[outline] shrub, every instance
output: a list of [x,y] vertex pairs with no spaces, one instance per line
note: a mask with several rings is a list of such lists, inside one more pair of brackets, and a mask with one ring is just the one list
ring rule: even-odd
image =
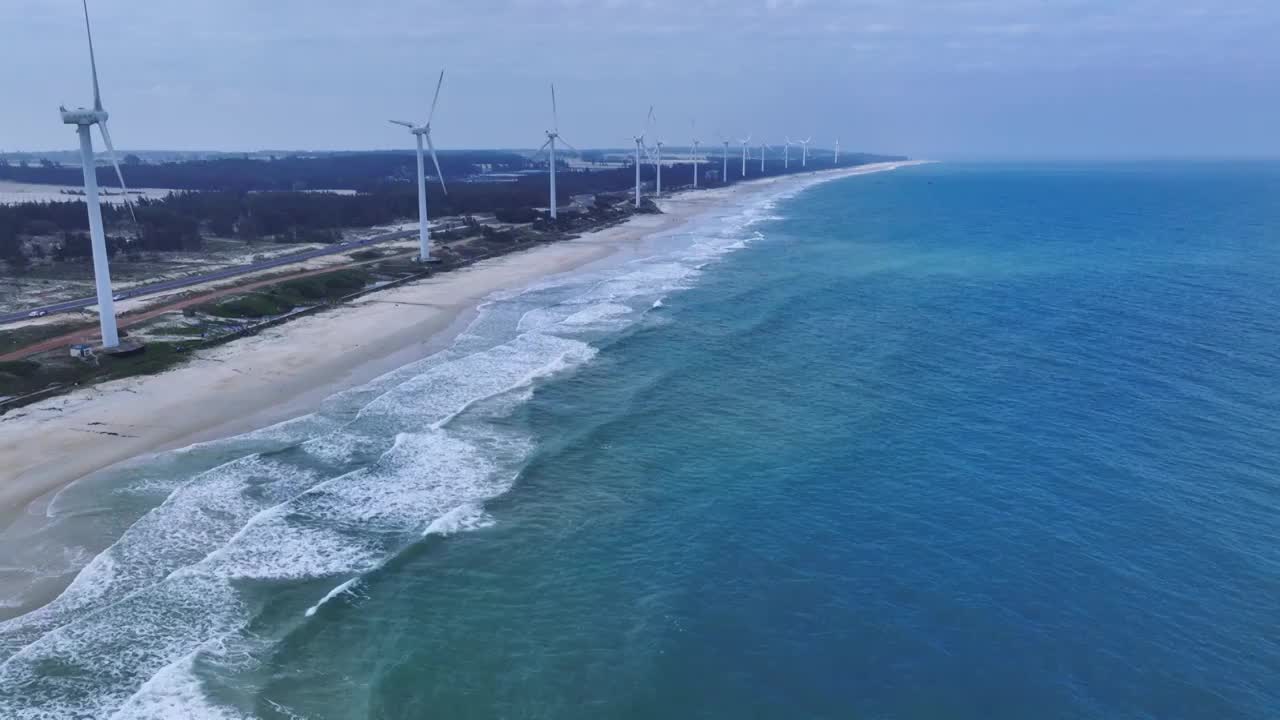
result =
[[253,294],[234,297],[209,306],[206,311],[212,315],[231,318],[258,318],[282,314],[293,309],[294,305],[284,298],[266,294],[257,293]]
[[12,361],[0,362],[0,372],[22,378],[30,378],[40,371],[40,364],[36,362],[28,360]]

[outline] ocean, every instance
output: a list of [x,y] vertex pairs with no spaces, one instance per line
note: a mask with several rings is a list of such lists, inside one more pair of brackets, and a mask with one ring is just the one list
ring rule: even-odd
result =
[[[927,165],[765,193],[707,215],[628,256],[494,297],[449,349],[328,400],[318,412],[271,428],[130,463],[75,483],[0,536],[0,664],[0,718],[727,718],[1041,718],[1271,718],[1280,703],[1280,164],[1173,162],[1093,165]],[[73,578],[53,601],[32,611],[24,604]]]

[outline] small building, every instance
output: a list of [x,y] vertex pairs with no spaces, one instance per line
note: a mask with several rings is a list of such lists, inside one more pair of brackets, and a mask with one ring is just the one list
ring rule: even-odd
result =
[[70,356],[74,358],[83,359],[89,358],[93,356],[92,345],[81,343],[70,345]]

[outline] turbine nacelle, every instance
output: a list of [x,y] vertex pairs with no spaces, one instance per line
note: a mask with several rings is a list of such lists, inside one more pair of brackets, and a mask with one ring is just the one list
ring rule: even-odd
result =
[[71,110],[61,106],[60,111],[62,119],[65,124],[76,125],[91,125],[104,123],[108,119],[109,115],[105,110],[96,110],[84,108],[78,108]]

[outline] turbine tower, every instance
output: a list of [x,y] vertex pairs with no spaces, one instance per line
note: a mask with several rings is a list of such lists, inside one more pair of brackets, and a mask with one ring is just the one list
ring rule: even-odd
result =
[[441,70],[434,96],[431,104],[427,121],[423,126],[416,126],[409,121],[392,120],[388,122],[408,128],[415,137],[416,143],[419,219],[419,234],[420,250],[419,261],[425,263],[432,261],[428,215],[424,147],[424,140],[430,152],[442,190],[447,196],[447,191],[440,166],[431,137],[431,125],[437,105],[445,71]]
[[803,140],[799,141],[799,143],[802,147],[802,167],[807,167],[807,145],[811,142],[812,138],[811,136]]
[[722,177],[722,183],[727,184],[728,182],[727,167],[730,141],[721,134],[718,133],[723,146],[722,155],[723,164]]
[[840,143],[839,139],[836,139],[835,144],[834,157],[833,164],[838,166],[839,162]]
[[765,156],[766,150],[771,149],[766,143],[762,141],[760,148],[761,153],[760,162],[760,169],[761,175],[765,175]]
[[785,141],[784,146],[784,169],[789,169],[789,149],[792,144],[795,144],[789,138],[789,136],[784,138]]
[[105,234],[101,212],[91,131],[92,125],[97,125],[117,175],[126,204],[133,217],[133,208],[128,199],[128,193],[107,126],[108,114],[102,105],[87,4],[87,0],[82,0],[89,48],[94,97],[93,109],[78,108],[74,110],[60,109],[63,124],[75,125],[79,138],[96,289],[102,343],[104,348],[117,348],[119,344],[111,284]]
[[748,144],[751,139],[751,135],[749,135],[745,138],[740,140],[742,151],[742,177],[746,178],[746,165],[748,157]]
[[645,133],[653,117],[653,107],[651,106],[647,117],[645,126],[641,133],[632,137],[636,145],[635,152],[635,207],[639,208],[641,204],[641,172],[642,152],[647,154],[647,149],[644,144]]
[[692,141],[692,153],[691,158],[693,166],[693,186],[696,190],[698,187],[699,166],[700,162],[699,153],[699,148],[700,142],[696,137]]
[[558,132],[558,114],[554,84],[551,84],[551,98],[553,114],[553,129],[546,131],[547,141],[538,151],[538,153],[545,149],[549,152],[549,185],[550,201],[549,208],[551,220],[557,219],[556,166],[556,141],[559,140],[576,152],[576,148],[561,137]]
[[656,170],[656,190],[655,195],[660,196],[662,187],[661,183],[662,165],[662,149],[664,145],[663,141],[659,140],[655,142],[656,152],[655,160]]

